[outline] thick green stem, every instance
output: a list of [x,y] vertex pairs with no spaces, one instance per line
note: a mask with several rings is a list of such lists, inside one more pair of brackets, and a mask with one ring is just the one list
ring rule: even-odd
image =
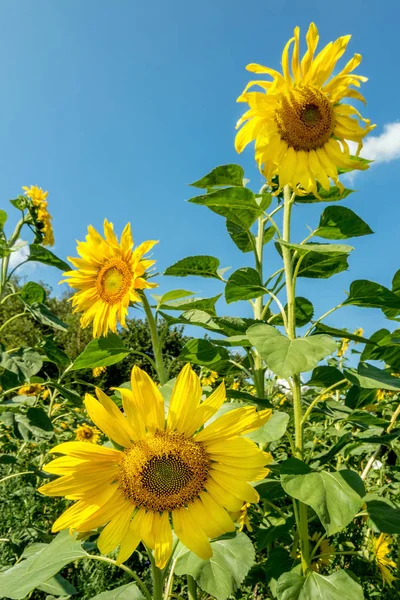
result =
[[197,586],[196,582],[192,576],[191,575],[187,575],[188,593],[188,600],[197,600]]
[[157,325],[153,313],[149,304],[147,298],[143,292],[141,296],[147,320],[149,325],[153,349],[156,368],[160,384],[163,385],[168,381],[164,365],[161,346],[157,329]]
[[[261,282],[263,281],[263,247],[264,225],[264,220],[262,216],[258,220],[258,229],[255,247],[255,255],[256,269],[259,275]],[[254,381],[256,389],[257,397],[264,398],[265,393],[263,360],[257,350],[254,350]],[[257,320],[261,320],[263,311],[263,298],[262,296],[255,299],[254,306],[254,318]]]
[[[286,328],[287,334],[290,340],[294,340],[296,336],[295,297],[295,281],[292,258],[290,249],[282,244],[282,252],[284,264],[287,296],[287,323]],[[295,437],[295,450],[297,458],[303,459],[303,438],[302,415],[301,392],[301,380],[299,374],[294,374],[292,380],[292,390],[294,413]],[[302,569],[304,574],[308,571],[310,564],[310,558],[307,506],[299,501],[298,520],[298,531],[300,539]],[[288,185],[284,187],[284,202],[283,231],[282,240],[290,244],[291,212],[295,196]]]

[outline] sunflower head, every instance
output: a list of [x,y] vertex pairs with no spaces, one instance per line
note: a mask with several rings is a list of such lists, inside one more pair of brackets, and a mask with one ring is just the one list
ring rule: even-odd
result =
[[28,207],[35,229],[37,241],[45,246],[54,246],[54,236],[52,224],[52,218],[47,209],[47,202],[48,192],[37,186],[30,186],[30,188],[25,186],[22,188],[31,202]]
[[41,394],[44,399],[48,398],[49,393],[43,385],[34,383],[30,383],[32,384],[26,384],[22,386],[22,387],[18,389],[18,395],[25,396],[38,396]]
[[100,441],[101,436],[101,432],[95,427],[89,425],[85,423],[81,424],[83,425],[78,425],[75,431],[75,439],[80,442],[87,442],[91,443],[96,444]]
[[210,370],[210,371],[203,376],[201,380],[201,384],[205,386],[210,386],[218,380],[219,374],[215,371]]
[[[295,28],[293,37],[287,42],[282,55],[282,72],[257,64],[251,64],[246,67],[251,72],[270,76],[272,81],[257,80],[249,83],[237,101],[248,103],[249,107],[236,126],[241,128],[235,139],[236,150],[240,152],[254,139],[256,161],[270,184],[274,184],[277,177],[279,182],[278,192],[287,184],[299,194],[311,192],[318,195],[317,182],[328,191],[331,178],[337,186],[342,187],[338,179],[338,169],[365,169],[367,164],[350,155],[349,141],[357,144],[357,156],[362,147],[362,140],[373,127],[352,105],[341,102],[346,98],[366,101],[357,89],[366,78],[352,73],[361,61],[361,55],[355,54],[339,73],[333,75],[336,64],[345,51],[351,36],[344,36],[328,44],[315,56],[319,35],[316,26],[312,22],[306,35],[307,49],[301,61],[299,55],[299,27]],[[247,91],[257,85],[262,91]],[[288,52],[293,44],[291,61]]]
[[157,287],[156,283],[150,283],[145,276],[146,270],[154,264],[154,260],[143,259],[143,256],[158,242],[154,241],[146,241],[133,250],[133,241],[129,222],[125,227],[119,242],[113,230],[113,225],[105,219],[104,224],[104,238],[92,226],[88,226],[88,234],[85,242],[78,242],[77,250],[80,258],[67,257],[76,269],[64,273],[67,283],[73,288],[78,290],[71,299],[75,312],[82,312],[81,321],[81,326],[86,327],[93,323],[93,337],[106,336],[109,330],[116,332],[117,322],[126,328],[126,319],[130,302],[141,302],[139,291],[144,289]]
[[254,407],[246,406],[228,412],[208,423],[222,405],[226,397],[223,382],[204,401],[199,378],[187,364],[177,378],[171,397],[167,415],[160,390],[145,372],[136,367],[132,370],[131,389],[118,388],[122,400],[123,412],[97,387],[97,399],[87,394],[85,401],[88,414],[97,427],[119,446],[120,450],[78,441],[60,444],[51,452],[67,455],[54,460],[44,467],[46,471],[61,477],[39,488],[44,495],[65,496],[76,501],[54,524],[53,531],[70,528],[84,533],[105,525],[97,541],[101,553],[108,553],[119,546],[117,564],[126,561],[141,541],[153,550],[157,566],[164,569],[172,553],[172,527],[183,544],[203,559],[211,558],[212,552],[209,540],[236,530],[231,514],[242,510],[244,503],[256,503],[259,499],[257,491],[249,482],[265,477],[271,456],[243,435],[262,426],[271,416],[270,409],[257,412]]
[[99,366],[101,367],[97,367],[93,368],[92,373],[93,377],[97,378],[107,371],[107,367],[105,366]]
[[381,533],[379,537],[375,537],[372,541],[374,558],[377,565],[381,573],[383,581],[383,584],[387,583],[391,586],[397,578],[393,575],[393,571],[397,568],[395,561],[390,558],[391,546],[393,543],[393,538],[387,534]]

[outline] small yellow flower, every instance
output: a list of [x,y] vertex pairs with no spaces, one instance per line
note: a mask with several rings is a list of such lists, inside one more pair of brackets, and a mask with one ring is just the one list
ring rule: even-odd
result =
[[363,336],[364,332],[363,328],[359,328],[354,331],[354,335],[361,336]]
[[338,349],[337,356],[339,357],[343,357],[347,350],[349,346],[349,340],[345,338],[345,339],[342,340],[339,350]]
[[93,337],[107,336],[109,330],[116,332],[118,322],[126,329],[126,317],[128,313],[128,308],[131,302],[141,302],[139,291],[144,289],[157,287],[156,283],[150,283],[145,277],[146,270],[153,265],[156,261],[143,258],[157,242],[149,241],[143,243],[133,250],[134,243],[132,237],[130,223],[125,226],[119,242],[114,232],[112,223],[104,219],[104,238],[92,226],[88,226],[88,234],[85,242],[78,242],[77,251],[81,258],[67,258],[77,270],[68,271],[63,274],[67,279],[61,281],[78,290],[72,297],[71,301],[75,312],[83,312],[80,321],[83,328],[87,327],[93,322]]
[[75,431],[75,439],[80,442],[89,442],[95,444],[99,442],[101,436],[101,432],[95,427],[84,423],[83,425],[78,425]]
[[243,531],[245,527],[250,532],[254,531],[253,530],[252,526],[251,526],[248,514],[248,510],[251,506],[250,503],[244,503],[240,511],[240,513],[238,519],[237,519],[239,523],[239,532]]
[[66,422],[62,422],[58,425],[60,425],[61,429],[66,430],[67,430],[69,426],[68,425]]
[[231,389],[234,390],[238,390],[240,387],[240,382],[238,381],[234,381],[231,386]]
[[25,396],[38,396],[42,393],[44,399],[48,397],[49,393],[47,389],[45,387],[40,384],[36,384],[35,383],[31,384],[27,384],[18,389],[18,395]]
[[391,586],[396,579],[392,571],[398,566],[396,564],[389,556],[391,550],[390,547],[393,542],[393,538],[386,534],[381,533],[379,537],[373,539],[373,552],[375,561],[381,573],[384,586],[386,582]]
[[52,218],[47,209],[48,204],[46,200],[48,195],[48,192],[37,186],[32,186],[29,188],[25,186],[22,189],[24,190],[27,197],[32,201],[33,209],[33,216],[39,226],[38,228],[42,238],[41,243],[45,246],[54,246],[54,235],[52,225]]
[[[333,560],[335,552],[335,547],[330,544],[328,539],[323,539],[318,548],[318,555],[326,555],[319,557],[317,556],[315,561],[311,565],[311,569],[316,572],[319,572],[322,568],[330,565]],[[311,538],[312,541],[317,542],[320,538],[322,535],[316,532]]]
[[376,396],[375,397],[378,402],[379,402],[385,399],[386,391],[382,389],[378,389],[376,392]]
[[201,379],[201,384],[204,386],[210,386],[218,380],[219,374],[215,371],[210,371],[209,374]]
[[103,367],[95,367],[92,371],[93,377],[97,378],[99,376],[107,371],[107,367],[105,366],[101,366]]
[[249,393],[254,396],[256,395],[256,390],[255,386],[249,386],[248,391],[247,389],[248,393]]

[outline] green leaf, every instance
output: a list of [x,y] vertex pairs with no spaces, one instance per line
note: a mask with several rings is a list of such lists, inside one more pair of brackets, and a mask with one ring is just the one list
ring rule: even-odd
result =
[[231,398],[237,400],[241,400],[246,402],[252,404],[265,408],[273,408],[271,402],[266,399],[257,397],[247,392],[239,390],[234,390],[227,387],[226,392],[227,398]]
[[313,572],[308,573],[306,577],[291,572],[283,574],[279,579],[277,585],[277,600],[364,600],[364,595],[361,586],[342,569],[328,576]]
[[299,373],[308,371],[314,368],[321,359],[336,351],[337,347],[333,339],[325,335],[313,336],[306,338],[299,338],[292,340],[282,334],[276,329],[269,325],[262,324],[258,325],[254,325],[248,329],[247,334],[250,341],[256,348],[271,370],[280,377],[287,378]]
[[22,600],[34,589],[47,581],[66,565],[74,560],[88,555],[82,548],[80,542],[76,541],[74,537],[70,535],[69,531],[64,531],[55,537],[51,544],[47,545],[42,549],[25,560],[20,562],[9,569],[0,573],[0,597],[10,598],[14,600]]
[[266,444],[280,439],[285,434],[290,416],[286,412],[273,411],[271,418],[259,429],[250,433],[245,436],[259,444]]
[[227,316],[225,317],[218,317],[214,318],[214,321],[220,328],[223,333],[228,336],[232,336],[241,334],[246,333],[247,329],[252,325],[258,323],[262,323],[262,321],[258,321],[253,319],[247,318],[235,317]]
[[164,304],[177,299],[185,298],[189,296],[194,296],[195,292],[188,291],[186,290],[178,289],[176,290],[172,290],[160,296],[152,294],[152,296],[157,302],[157,310]]
[[225,600],[238,589],[255,560],[255,552],[252,543],[244,533],[238,533],[234,538],[218,540],[210,543],[214,554],[210,560],[202,560],[193,553],[189,551],[180,556],[176,564],[176,574],[180,576],[187,574],[192,575],[200,587],[207,593],[219,600]]
[[28,199],[24,196],[20,195],[15,199],[10,199],[10,203],[15,207],[20,210],[24,210],[27,207],[28,203]]
[[[312,373],[311,378],[306,385],[324,388],[327,388],[342,381],[345,377],[340,370],[335,367],[323,365],[315,368]],[[342,389],[348,385],[345,381],[341,386],[334,389]]]
[[[242,227],[231,221],[227,220],[226,223],[227,230],[232,240],[240,250],[244,253],[250,252],[254,247],[251,241],[251,239],[253,236],[249,230]],[[263,236],[263,244],[268,243],[274,236],[275,230],[273,226],[265,228]]]
[[[25,439],[24,429],[26,429],[35,437],[49,439],[53,437],[54,431],[51,421],[43,409],[35,407],[30,407],[25,415],[23,414],[16,414],[16,421],[23,426],[19,428]],[[28,434],[27,439],[31,438]]]
[[31,305],[35,303],[44,303],[46,299],[46,292],[42,286],[36,283],[31,281],[23,286],[20,292],[20,296],[24,303]]
[[26,261],[34,261],[42,263],[46,265],[53,266],[63,271],[69,271],[70,267],[67,263],[59,258],[46,248],[38,244],[30,244],[30,254]]
[[334,186],[330,187],[328,191],[318,185],[318,194],[321,198],[317,198],[314,194],[308,194],[304,196],[296,196],[295,203],[304,203],[327,202],[340,201],[350,195],[354,190],[344,188],[342,192],[338,187]]
[[178,299],[173,301],[165,302],[158,305],[158,309],[169,310],[177,310],[184,311],[193,310],[197,309],[211,314],[215,314],[215,305],[218,300],[222,294],[219,294],[210,298],[198,298]]
[[109,366],[118,362],[127,357],[130,351],[122,342],[119,336],[113,333],[109,333],[107,337],[101,337],[97,339],[93,339],[87,346],[83,352],[77,357],[70,370],[77,370],[87,368],[91,368],[103,366]]
[[[336,472],[316,471],[311,471],[308,466],[303,463],[300,468],[297,459],[287,459],[281,466],[281,478],[282,486],[289,495],[312,507],[317,514],[329,537],[330,536],[343,530],[351,521],[360,509],[363,503],[365,492],[362,480],[355,471],[345,470]],[[303,469],[303,474],[299,474],[299,469]]]
[[[315,278],[328,278],[347,269],[348,265],[347,259],[349,255],[342,253],[321,253],[310,251],[301,258],[301,263],[298,269],[298,277]],[[293,260],[293,268],[297,269],[299,258],[295,257]],[[280,244],[276,243],[275,246],[282,257],[282,249]]]
[[317,323],[314,327],[313,334],[316,333],[320,334],[321,333],[325,334],[342,339],[348,339],[359,343],[368,344],[376,344],[373,339],[366,338],[344,330],[331,327],[325,325],[321,323]]
[[220,362],[229,360],[229,355],[225,348],[215,346],[207,340],[203,339],[190,339],[183,348],[178,358],[180,360],[203,366],[213,367]]
[[2,231],[6,222],[8,217],[6,211],[0,209],[0,231]]
[[398,392],[400,391],[400,379],[391,375],[389,371],[382,370],[367,363],[360,363],[357,371],[348,369],[344,371],[346,378],[353,384],[366,389],[383,389]]
[[263,215],[263,210],[256,201],[256,197],[250,189],[243,187],[229,187],[210,192],[210,193],[192,198],[189,202],[200,205],[206,206],[218,215],[222,216],[245,229],[249,228],[255,221],[259,217]]
[[41,349],[49,360],[59,366],[64,367],[69,364],[70,360],[67,354],[60,348],[57,345],[51,337],[48,337],[38,345]]
[[75,406],[82,406],[83,402],[82,397],[78,393],[63,386],[54,382],[49,382],[47,386],[57,389],[60,393],[67,401]]
[[170,325],[180,324],[187,325],[199,326],[207,330],[215,332],[220,332],[219,326],[215,322],[215,318],[207,312],[199,310],[191,310],[183,312],[179,317],[174,317],[162,311],[159,311],[160,316]]
[[266,293],[266,289],[263,286],[259,274],[255,269],[249,267],[245,267],[237,270],[230,276],[225,287],[225,299],[227,303],[256,298],[262,296]]
[[315,233],[316,236],[328,239],[344,239],[366,235],[374,233],[369,226],[355,213],[351,210],[345,207],[339,206],[328,206],[323,212],[320,218],[319,225]]
[[396,534],[400,534],[400,509],[392,507],[388,502],[383,499],[379,500],[373,500],[367,501],[367,509],[370,521],[373,525],[376,531],[381,533]]
[[16,375],[19,381],[24,381],[39,372],[42,367],[42,360],[39,354],[33,348],[20,348],[9,353],[0,351],[0,366]]
[[103,592],[91,598],[90,600],[142,600],[144,597],[137,585],[133,583],[128,583],[130,584],[123,585],[108,591]]
[[68,331],[68,325],[62,321],[55,315],[51,312],[45,304],[35,302],[28,306],[29,313],[38,321],[43,324],[58,330],[64,331]]
[[[296,325],[300,328],[310,322],[312,318],[314,313],[314,309],[312,303],[307,299],[303,297],[296,297],[294,303],[295,309],[294,309],[296,321]],[[270,321],[271,325],[276,325],[283,326],[283,322],[282,315],[279,313],[273,317]],[[288,314],[288,307],[286,303],[285,310],[285,314]]]
[[193,256],[184,258],[166,269],[164,275],[183,277],[191,275],[199,276],[207,278],[215,278],[220,280],[221,278],[218,272],[220,261],[214,257],[206,255],[201,255],[197,256]]
[[348,245],[330,244],[319,244],[313,243],[301,244],[297,244],[285,242],[283,240],[279,240],[280,245],[288,248],[293,251],[296,251],[299,256],[303,256],[311,252],[319,254],[332,254],[334,255],[347,254],[354,250],[354,247]]
[[243,186],[244,170],[240,165],[230,164],[224,165],[218,166],[209,173],[199,180],[191,184],[190,186],[205,189],[220,186]]
[[343,305],[353,305],[361,307],[382,308],[391,308],[400,310],[400,297],[385,287],[377,283],[366,280],[356,280],[351,284],[348,298],[343,303]]
[[77,591],[73,585],[69,583],[66,579],[59,574],[58,574],[48,579],[45,583],[44,583],[36,587],[44,592],[58,596],[69,596],[77,593]]

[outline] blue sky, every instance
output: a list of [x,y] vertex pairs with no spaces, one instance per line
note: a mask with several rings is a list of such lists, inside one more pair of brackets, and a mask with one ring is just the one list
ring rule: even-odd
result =
[[[250,255],[240,254],[227,235],[223,219],[201,207],[184,202],[197,192],[187,186],[218,164],[241,163],[255,191],[262,183],[250,148],[238,157],[233,146],[236,121],[244,108],[235,101],[250,77],[244,66],[255,61],[279,69],[282,48],[297,24],[301,27],[302,41],[310,21],[316,21],[323,44],[343,34],[353,34],[348,53],[360,52],[364,57],[358,72],[370,78],[362,90],[369,104],[362,112],[377,124],[369,149],[378,161],[367,173],[358,174],[353,184],[359,191],[343,202],[368,222],[376,234],[354,240],[350,271],[326,280],[302,279],[298,292],[312,299],[318,315],[342,300],[352,280],[367,278],[389,286],[393,275],[400,266],[398,247],[400,208],[398,198],[399,128],[392,125],[400,120],[398,64],[398,24],[400,10],[396,2],[337,1],[333,4],[316,1],[205,0],[195,3],[179,0],[144,2],[133,0],[95,0],[55,2],[50,0],[3,0],[0,5],[0,48],[3,91],[0,97],[1,130],[0,155],[0,206],[7,209],[8,199],[18,195],[22,185],[36,184],[49,190],[49,208],[53,215],[56,240],[55,252],[60,256],[75,255],[75,239],[83,239],[88,223],[100,229],[104,216],[113,222],[117,233],[131,220],[135,240],[160,239],[154,254],[160,271],[187,255],[210,254],[219,258],[223,267],[249,266]],[[332,316],[328,323],[353,328],[363,325],[368,333],[388,324],[379,310],[348,308]],[[216,280],[160,278],[161,292],[174,288],[193,289],[205,297],[222,291]],[[294,242],[303,239],[325,205],[296,207],[293,230]],[[28,274],[36,280],[43,278],[56,286],[60,273],[40,266]],[[249,315],[247,302],[225,306],[221,303],[220,314]],[[266,273],[275,269],[278,261],[272,244],[267,251]]]

